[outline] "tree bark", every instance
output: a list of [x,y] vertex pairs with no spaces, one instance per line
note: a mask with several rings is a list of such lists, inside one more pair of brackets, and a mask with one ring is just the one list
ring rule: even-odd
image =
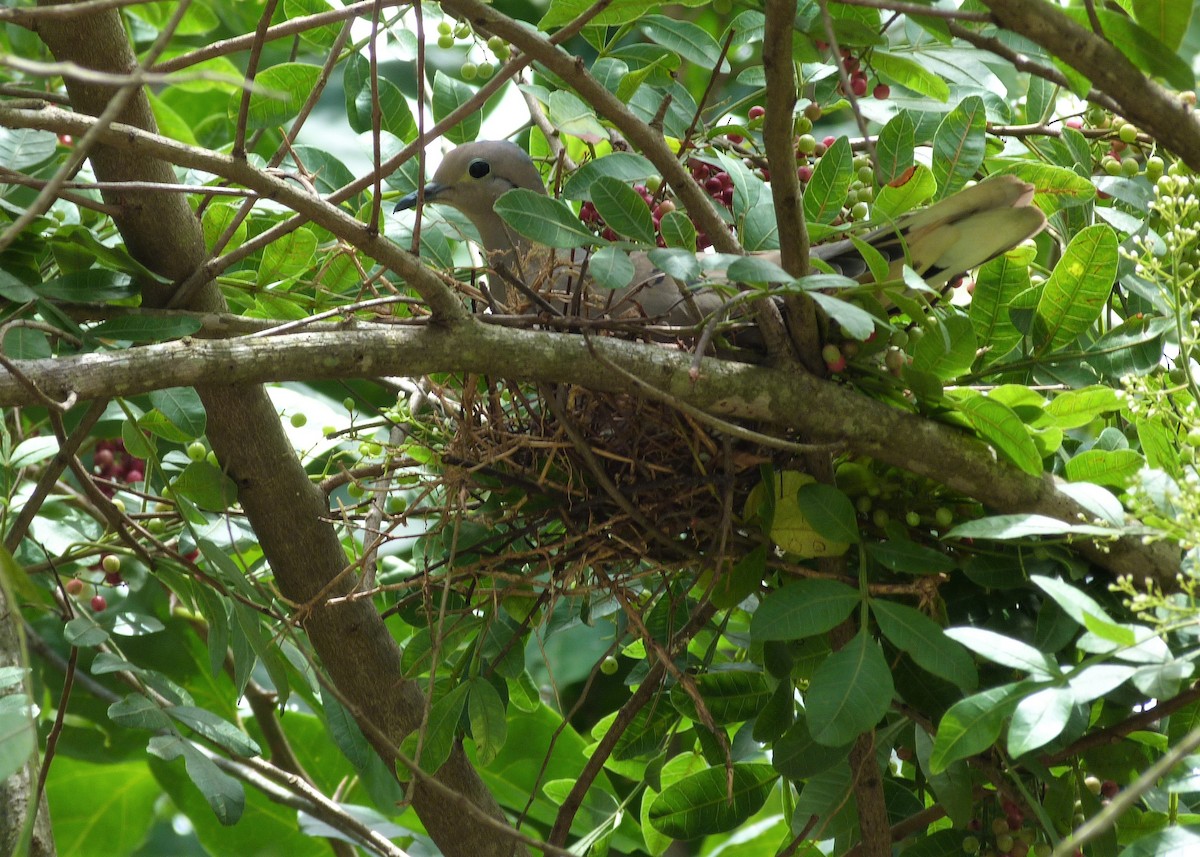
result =
[[[286,438],[273,405],[261,386],[196,386],[208,413],[208,435],[214,451],[239,488],[239,498],[284,597],[305,608],[303,626],[335,687],[366,727],[364,731],[389,765],[396,765],[395,750],[406,735],[419,727],[425,706],[421,690],[401,676],[399,650],[370,600],[347,601],[336,607],[307,603],[323,590],[327,598],[349,593],[356,581],[348,574],[326,591],[325,586],[343,570],[347,562],[334,528],[322,520],[330,511],[321,493],[313,486]],[[459,748],[437,774],[438,781],[466,799],[471,806],[447,799],[430,785],[418,782],[412,792],[412,803],[424,826],[444,854],[454,857],[505,857],[526,852],[516,841],[497,833],[497,826],[506,824],[503,813]],[[108,193],[105,200],[119,209],[113,218],[130,253],[147,268],[174,281],[182,280],[207,258],[200,226],[183,195]],[[36,30],[59,61],[124,74],[137,66],[117,10],[59,19],[40,20]],[[171,164],[101,145],[88,154],[100,181],[175,182]],[[103,111],[115,91],[111,87],[67,81],[74,109],[95,116]],[[145,92],[140,90],[130,98],[119,121],[154,132],[156,127]],[[209,281],[192,299],[190,309],[223,311],[225,303],[215,283]],[[144,304],[161,307],[171,297],[172,287],[144,284]]]

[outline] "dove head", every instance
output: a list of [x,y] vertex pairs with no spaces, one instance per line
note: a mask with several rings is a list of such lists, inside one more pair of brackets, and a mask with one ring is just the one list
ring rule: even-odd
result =
[[[459,146],[447,154],[423,190],[424,203],[450,205],[467,217],[477,229],[485,249],[490,253],[501,252],[510,257],[518,242],[494,210],[494,205],[501,195],[514,188],[522,188],[545,194],[545,187],[541,176],[527,153],[515,144],[507,141],[479,141]],[[394,211],[412,209],[417,205],[418,193],[413,192],[399,200]]]

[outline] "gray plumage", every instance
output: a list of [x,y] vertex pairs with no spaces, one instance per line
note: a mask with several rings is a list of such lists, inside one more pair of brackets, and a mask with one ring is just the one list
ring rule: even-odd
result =
[[[721,306],[724,298],[713,289],[692,289],[657,270],[644,253],[634,253],[635,277],[627,287],[616,290],[589,288],[578,294],[579,269],[585,255],[580,251],[538,251],[527,240],[510,229],[493,209],[496,199],[515,187],[545,194],[543,179],[527,153],[509,141],[482,141],[461,145],[447,154],[423,190],[424,203],[452,206],[466,216],[477,230],[491,264],[543,296],[554,307],[572,306],[585,316],[637,317],[674,325],[695,325]],[[1045,226],[1045,217],[1032,203],[1034,187],[1011,174],[990,178],[862,237],[890,261],[889,278],[898,278],[906,260],[935,290],[1040,231]],[[846,276],[867,281],[871,278],[864,260],[848,239],[814,247],[810,254]],[[419,200],[416,191],[399,200],[395,211],[414,208]],[[510,310],[520,304],[519,292],[508,289]],[[761,254],[778,265],[778,252]]]

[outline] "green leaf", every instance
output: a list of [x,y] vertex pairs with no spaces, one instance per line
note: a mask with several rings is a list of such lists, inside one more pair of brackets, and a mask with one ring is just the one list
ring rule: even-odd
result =
[[[477,94],[472,87],[438,69],[435,71],[431,104],[434,120],[439,122]],[[479,137],[482,120],[482,112],[477,109],[448,130],[445,135],[447,139],[456,144],[474,141]]]
[[960,190],[975,175],[982,163],[986,148],[986,113],[983,100],[975,95],[966,98],[945,116],[934,134],[932,169],[939,188],[937,198],[942,199]]
[[649,251],[648,258],[655,267],[672,277],[680,283],[689,283],[698,279],[701,273],[699,261],[693,251],[672,247],[670,248],[659,248]]
[[862,308],[836,297],[817,291],[809,291],[809,295],[829,317],[838,323],[844,333],[861,341],[867,340],[875,330],[876,324],[874,317]]
[[1010,684],[986,690],[955,703],[943,716],[939,724],[930,761],[930,771],[935,774],[944,771],[952,762],[978,754],[990,748],[999,737],[1004,720],[1019,701],[1019,691],[1023,685]]
[[807,220],[819,223],[831,223],[840,213],[846,201],[846,194],[854,178],[853,155],[847,138],[843,136],[838,138],[819,160],[803,196],[804,215]]
[[872,559],[891,571],[922,575],[943,574],[956,568],[956,560],[942,552],[906,539],[894,538],[878,542],[868,543],[864,546]]
[[149,397],[151,405],[161,411],[167,419],[190,439],[196,439],[205,433],[207,414],[199,396],[193,388],[184,388],[176,387],[150,392]]
[[882,184],[886,185],[900,178],[914,164],[915,142],[915,126],[907,110],[902,110],[881,128],[876,146],[876,155],[879,171],[879,179]]
[[[278,127],[297,115],[301,107],[312,93],[320,78],[321,70],[319,66],[303,63],[285,62],[262,69],[255,79],[256,91],[250,95],[247,119],[247,128],[255,130]],[[229,120],[236,121],[240,99],[231,99],[229,106]]]
[[211,511],[222,511],[236,504],[238,495],[236,483],[219,468],[206,461],[199,461],[189,463],[180,473],[171,480],[172,491],[196,504],[199,508]]
[[661,15],[647,15],[639,19],[639,27],[647,37],[656,43],[678,54],[686,60],[712,73],[718,72],[724,74],[729,73],[729,63],[721,57],[721,46],[706,30],[690,21],[672,18]]
[[607,132],[596,116],[596,111],[573,93],[563,90],[556,90],[550,93],[547,106],[550,120],[560,132],[574,136],[589,144],[595,144],[607,139]]
[[1200,832],[1184,827],[1169,827],[1165,829],[1153,832],[1137,840],[1121,851],[1119,857],[1192,857],[1200,848]]
[[[343,83],[345,95],[347,119],[352,129],[358,133],[367,133],[373,130],[372,107],[372,76],[369,62],[366,57],[357,52],[352,52],[344,68]],[[406,100],[397,86],[380,74],[375,78],[381,115],[379,128],[406,142],[416,138],[417,125]],[[311,85],[308,90],[299,92],[296,106],[301,105],[311,92]]]
[[[644,0],[615,0],[589,20],[592,26],[615,26],[640,20],[645,16],[647,7]],[[544,16],[537,24],[539,30],[547,31],[561,27],[573,21],[581,15],[592,10],[594,3],[590,0],[553,0]],[[674,5],[686,7],[696,7],[707,5],[708,0],[682,0]]]
[[562,194],[564,199],[576,201],[590,198],[592,183],[602,177],[609,177],[627,185],[645,180],[657,174],[657,170],[649,160],[638,154],[627,152],[616,152],[590,161],[580,166],[565,183]]
[[1002,666],[1029,673],[1034,678],[1045,680],[1057,678],[1059,674],[1058,666],[1054,659],[1029,644],[984,628],[970,627],[957,627],[944,630],[945,635],[958,642],[985,658]]
[[1030,335],[1037,355],[1043,355],[1070,344],[1098,319],[1114,283],[1117,270],[1118,256],[1116,235],[1110,226],[1097,224],[1082,230],[1073,237],[1046,283],[1037,306]]
[[660,224],[660,233],[668,248],[680,248],[695,253],[697,246],[697,230],[689,217],[681,211],[671,211],[662,217]]
[[481,765],[486,766],[492,762],[503,747],[507,738],[507,723],[503,701],[491,683],[482,678],[474,678],[469,682],[468,715],[471,731],[471,735],[476,747],[476,757]]
[[635,266],[628,253],[617,247],[601,247],[589,256],[587,274],[605,289],[620,289],[629,286],[635,275]]
[[873,215],[878,218],[895,218],[904,213],[933,198],[937,190],[937,184],[932,172],[924,164],[917,164],[912,175],[898,185],[888,184],[883,186],[877,195],[872,209]]
[[734,260],[726,270],[726,276],[733,281],[751,284],[765,285],[775,283],[791,283],[795,280],[784,270],[776,264],[765,258],[753,256],[743,256]]
[[727,781],[727,772],[724,766],[708,768],[674,783],[663,791],[650,806],[649,819],[654,828],[675,839],[690,839],[735,829],[761,808],[779,776],[771,765],[739,763],[732,766],[732,790]]
[[219,769],[212,761],[189,742],[176,735],[154,736],[149,743],[148,752],[168,762],[183,755],[188,776],[204,796],[220,822],[226,825],[236,824],[241,817],[245,804],[245,794],[239,782]]
[[1040,476],[1042,472],[1042,462],[1037,447],[1023,423],[1013,410],[997,400],[963,389],[953,400],[956,406],[967,418],[980,436],[1012,463],[1027,473]]
[[651,211],[642,196],[627,184],[615,178],[603,176],[596,179],[590,186],[591,199],[596,209],[607,225],[619,234],[644,244],[653,245],[655,241],[654,228]]
[[91,763],[60,752],[54,759],[53,774],[46,779],[46,792],[53,819],[55,853],[62,855],[84,855],[96,853],[99,842],[105,854],[133,854],[145,844],[151,827],[157,822],[155,806],[163,797],[163,788],[142,759],[119,761],[117,756],[106,754],[101,762]]
[[881,599],[870,599],[869,604],[881,631],[893,644],[910,655],[917,664],[927,671],[951,682],[964,691],[972,691],[978,685],[978,674],[972,659],[965,649],[945,635],[941,626],[919,611],[905,605]]
[[871,65],[881,76],[916,92],[930,97],[942,102],[948,102],[950,95],[950,88],[944,79],[919,62],[909,57],[881,51],[874,51],[871,56]]
[[1152,35],[1172,52],[1178,51],[1189,28],[1194,11],[1194,7],[1192,3],[1169,0],[1132,0],[1133,15],[1138,24]]
[[1064,391],[1057,394],[1045,408],[1045,412],[1059,428],[1068,429],[1080,428],[1087,425],[1101,415],[1119,410],[1123,406],[1116,389],[1101,385],[1093,385],[1081,389]]
[[436,772],[450,756],[457,733],[462,712],[467,703],[470,687],[469,683],[460,683],[444,695],[434,701],[429,713],[419,761],[421,769],[431,774]]
[[1092,525],[1070,524],[1047,516],[1035,514],[1010,514],[977,519],[954,527],[945,537],[952,538],[980,538],[1004,540],[1013,539],[1025,539],[1035,536],[1055,536],[1071,534],[1094,536],[1116,536],[1115,530]]
[[841,649],[829,655],[814,671],[806,698],[806,713],[816,741],[830,746],[847,745],[860,734],[874,727],[890,708],[894,694],[893,679],[881,647],[861,628],[854,638]]
[[[1118,13],[1098,6],[1095,10],[1106,39],[1119,50],[1139,69],[1148,75],[1162,78],[1172,87],[1179,90],[1190,89],[1195,86],[1195,80],[1191,67],[1159,39],[1123,13]],[[1068,8],[1061,11],[1083,26],[1091,30],[1091,24],[1086,10],[1079,8]],[[1186,0],[1172,4],[1168,1],[1168,5],[1189,6]],[[1179,31],[1180,38],[1185,31]]]
[[1015,758],[1045,745],[1059,736],[1068,723],[1076,703],[1073,692],[1067,687],[1048,687],[1037,691],[1020,701],[1015,709],[1009,726],[1007,744],[1009,753]]
[[833,486],[815,482],[811,482],[800,486],[797,495],[797,500],[802,513],[819,535],[834,541],[855,544],[859,541],[856,512],[853,504],[846,495]]
[[71,302],[104,302],[128,299],[137,296],[138,290],[130,274],[97,268],[87,270],[73,271],[51,279],[33,287],[33,292],[44,299]]
[[792,726],[773,744],[771,757],[773,766],[782,774],[792,780],[807,779],[830,769],[847,758],[850,749],[848,745],[830,746],[817,742],[813,739],[805,715],[798,718]]
[[107,714],[113,722],[125,727],[159,731],[171,727],[170,719],[161,707],[140,693],[131,693],[109,706]]
[[56,134],[48,131],[14,128],[0,128],[0,166],[19,172],[27,172],[52,158],[56,152],[58,141]]
[[510,226],[523,236],[543,245],[563,249],[586,246],[597,243],[596,237],[588,231],[565,203],[540,193],[521,188],[516,188],[505,193],[495,202],[494,210]]
[[1088,482],[1117,489],[1127,489],[1136,479],[1139,473],[1147,464],[1141,453],[1129,449],[1107,450],[1094,448],[1078,454],[1067,460],[1063,473],[1070,482]]
[[190,705],[180,705],[166,708],[164,713],[186,725],[201,735],[213,741],[233,754],[248,757],[262,753],[257,743],[231,723],[210,711]]
[[977,346],[974,329],[970,320],[963,315],[951,315],[942,319],[936,327],[930,327],[913,348],[912,367],[917,370],[930,373],[943,380],[951,380],[969,371],[974,362]]
[[1107,378],[1115,380],[1130,374],[1145,374],[1157,368],[1161,362],[1164,354],[1163,343],[1174,327],[1174,320],[1167,316],[1132,318],[1106,332],[1087,347],[1087,362]]
[[133,342],[155,342],[172,340],[188,336],[200,329],[201,323],[197,319],[181,317],[154,317],[138,315],[116,317],[101,323],[88,332],[99,338]]
[[[715,724],[719,726],[747,721],[757,716],[770,698],[771,692],[762,673],[743,671],[723,671],[701,674],[693,678],[694,684]],[[680,683],[671,688],[670,698],[675,709],[694,721],[700,721],[695,701]]]
[[844,621],[861,601],[861,595],[859,591],[837,581],[817,579],[805,579],[788,584],[767,595],[751,617],[751,636],[755,641],[776,640],[793,640],[816,635],[827,631]]

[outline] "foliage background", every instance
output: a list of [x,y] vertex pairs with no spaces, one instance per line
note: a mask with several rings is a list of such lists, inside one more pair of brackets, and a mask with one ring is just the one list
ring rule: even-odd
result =
[[[629,3],[403,3],[5,3],[0,100],[0,260],[5,540],[0,726],[6,848],[42,853],[523,853],[808,853],[925,855],[983,853],[1187,854],[1196,847],[1194,654],[1196,193],[1200,138],[1192,110],[1198,26],[1189,3],[996,1],[916,15],[925,4],[780,2],[651,7]],[[681,211],[724,252],[782,245],[785,275],[744,267],[785,294],[795,353],[761,299],[754,315],[777,360],[753,367],[690,354],[624,339],[486,323],[463,306],[472,281],[461,219],[430,214],[413,257],[413,220],[383,216],[386,200],[415,188],[425,154],[510,122],[518,76],[535,121],[519,138],[556,179],[570,161],[598,180],[662,178]],[[491,467],[464,474],[454,416],[492,397],[503,407],[545,386],[564,383],[689,411],[703,436],[730,437],[729,419],[810,446],[768,453],[742,477],[777,489],[716,504],[724,539],[654,553],[655,521],[590,563],[562,549],[578,520],[550,515],[562,497]],[[852,367],[831,381],[816,334],[814,302],[851,332],[862,317],[843,298],[811,292],[803,241],[830,237],[849,193],[880,217],[944,196],[974,177],[1009,171],[1034,183],[1052,226],[1032,245],[983,266],[969,305],[901,303],[902,315],[842,341]],[[809,102],[822,106],[813,134],[835,136],[800,197],[795,134]],[[715,206],[677,154],[681,140],[736,181],[729,209]],[[833,40],[893,91],[850,100]],[[624,250],[639,248],[640,212],[604,211]],[[811,534],[850,546],[846,555],[810,556]],[[333,141],[348,129],[359,136],[352,167]],[[563,196],[575,207],[592,192],[566,178]],[[645,157],[635,164],[609,154],[614,142]],[[682,224],[672,246],[691,255]]]

